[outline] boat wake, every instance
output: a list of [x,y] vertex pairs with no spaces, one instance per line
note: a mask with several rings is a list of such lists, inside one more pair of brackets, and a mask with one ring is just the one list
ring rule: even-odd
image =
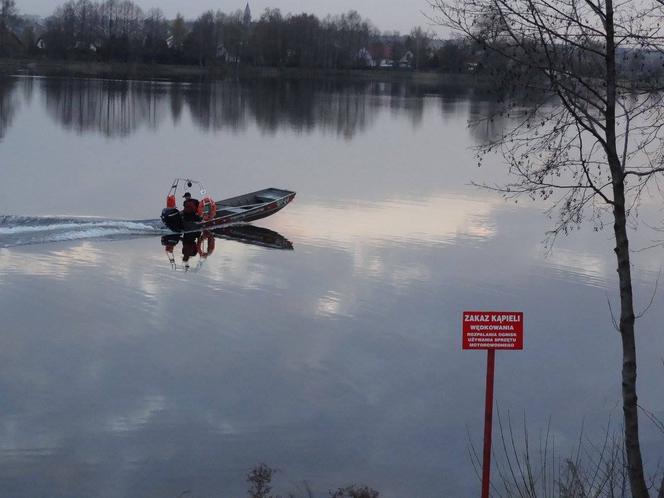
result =
[[0,215],[0,248],[4,248],[85,239],[118,239],[149,235],[162,235],[169,232],[160,220],[117,220],[97,218],[57,217],[34,217],[7,215]]

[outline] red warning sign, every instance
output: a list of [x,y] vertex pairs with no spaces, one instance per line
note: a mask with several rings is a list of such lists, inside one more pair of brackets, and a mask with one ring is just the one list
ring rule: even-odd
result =
[[523,350],[523,312],[463,311],[463,350],[480,349],[502,349]]

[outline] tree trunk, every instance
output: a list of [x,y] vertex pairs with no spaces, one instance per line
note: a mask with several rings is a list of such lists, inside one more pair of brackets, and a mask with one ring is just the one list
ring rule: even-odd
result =
[[614,13],[613,0],[606,0],[606,65],[607,103],[605,118],[606,122],[606,151],[612,178],[613,196],[614,231],[616,242],[615,252],[617,257],[621,308],[619,327],[622,341],[623,364],[622,369],[622,388],[624,423],[624,439],[628,463],[628,475],[633,498],[650,498],[645,480],[639,438],[637,395],[636,391],[637,363],[634,329],[635,317],[634,313],[629,246],[626,223],[625,196],[625,188],[623,166],[617,153],[616,126],[616,83]]
[[622,341],[623,362],[622,371],[622,387],[624,422],[624,434],[630,484],[633,498],[648,498],[649,494],[645,480],[639,437],[637,394],[636,390],[637,370],[637,364],[634,328],[635,317],[633,307],[633,300],[629,246],[626,225],[626,217],[624,201],[624,184],[621,179],[614,187],[614,230],[616,241],[615,251],[617,256],[621,307],[619,327]]

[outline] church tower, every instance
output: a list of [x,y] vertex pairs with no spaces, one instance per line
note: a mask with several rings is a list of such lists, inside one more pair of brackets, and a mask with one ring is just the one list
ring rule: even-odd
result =
[[246,26],[250,25],[252,20],[252,17],[250,8],[249,3],[247,3],[244,12],[243,21]]

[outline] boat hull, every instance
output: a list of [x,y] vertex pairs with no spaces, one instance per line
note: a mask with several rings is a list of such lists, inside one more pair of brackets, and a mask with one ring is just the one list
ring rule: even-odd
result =
[[270,188],[216,202],[216,213],[213,219],[205,221],[184,220],[181,212],[174,208],[167,208],[162,211],[161,219],[168,228],[175,232],[186,232],[212,229],[235,223],[250,222],[270,216],[281,210],[293,200],[296,192],[274,188]]

